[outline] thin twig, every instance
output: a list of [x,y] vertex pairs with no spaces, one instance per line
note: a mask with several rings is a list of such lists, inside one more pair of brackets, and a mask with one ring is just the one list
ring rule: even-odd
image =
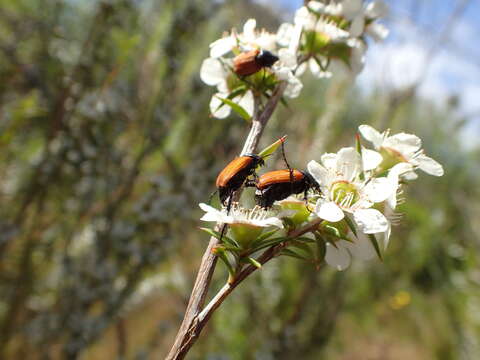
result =
[[[233,281],[224,285],[209,303],[194,320],[186,333],[187,335],[182,346],[179,350],[178,357],[173,359],[183,359],[193,344],[194,344],[203,328],[209,320],[214,311],[219,307],[228,296],[241,282],[258,269],[257,266],[249,265],[236,276]],[[268,249],[256,260],[262,265],[275,257],[289,244],[289,240]],[[294,239],[317,228],[322,221],[322,219],[315,219],[304,227],[293,231],[287,236],[290,239]]]

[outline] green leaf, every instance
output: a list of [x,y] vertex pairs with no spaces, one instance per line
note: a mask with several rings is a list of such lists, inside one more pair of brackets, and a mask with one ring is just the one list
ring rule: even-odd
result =
[[350,219],[348,215],[347,214],[344,218],[347,224],[354,235],[357,236],[357,231],[355,225],[351,219]]
[[325,256],[326,252],[326,246],[325,241],[324,241],[321,239],[317,241],[317,251],[316,253],[317,261],[323,260]]
[[259,244],[264,240],[268,238],[277,232],[279,230],[277,227],[277,229],[263,233],[259,236],[257,238],[251,245],[251,247],[254,247]]
[[371,242],[374,247],[377,254],[377,255],[382,262],[383,260],[383,259],[379,245],[377,240],[374,234],[368,234],[368,236]]
[[246,258],[247,262],[256,267],[260,269],[262,266],[262,264],[255,259],[251,257]]
[[285,141],[287,137],[286,135],[284,136],[275,142],[263,149],[258,155],[259,156],[264,159],[269,156],[273,154],[284,141]]
[[299,237],[294,239],[297,241],[300,241],[306,243],[314,243],[315,241],[315,240],[310,238],[304,237]]
[[347,241],[352,242],[352,240],[350,239],[337,228],[334,226],[325,224],[325,225],[322,226],[322,230],[326,232],[328,235]]
[[226,252],[221,252],[217,253],[217,256],[226,266],[230,276],[231,277],[233,278],[235,274],[235,271],[228,258],[225,253]]
[[304,252],[309,256],[307,257],[313,258],[313,251],[311,247],[307,244],[303,242],[295,240],[296,241],[292,241],[289,245],[289,247],[292,247],[300,250]]
[[251,119],[250,115],[248,113],[243,107],[229,99],[219,97],[218,95],[217,98],[227,105],[235,112],[240,116],[247,121],[250,121]]
[[236,248],[240,248],[239,244],[233,239],[224,234],[222,238],[221,237],[221,233],[220,233],[209,228],[205,228],[201,227],[199,229],[206,232],[210,235],[218,239],[219,241],[220,239],[224,242]]
[[284,99],[286,98],[282,96],[280,99],[280,103],[286,108],[290,110],[290,107],[286,99]]
[[280,255],[282,255],[292,257],[298,259],[303,260],[305,261],[309,259],[307,258],[302,256],[291,250],[287,249],[283,249],[280,253]]
[[278,238],[271,239],[265,242],[263,242],[256,247],[252,248],[250,252],[253,253],[265,248],[277,245],[289,239],[285,237],[280,237]]

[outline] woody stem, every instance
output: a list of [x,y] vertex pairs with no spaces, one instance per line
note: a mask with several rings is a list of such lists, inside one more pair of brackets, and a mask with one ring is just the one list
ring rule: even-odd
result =
[[[182,323],[166,360],[178,360],[184,358],[200,334],[201,330],[208,320],[210,315],[206,316],[201,322],[201,326],[198,326],[199,322],[199,316],[202,311],[217,261],[217,257],[212,253],[212,249],[218,245],[218,238],[211,237],[202,259]],[[279,101],[286,87],[286,83],[282,82],[277,87],[263,109],[260,109],[258,97],[255,100],[255,109],[250,130],[242,150],[242,154],[255,152],[261,136]],[[217,224],[215,230],[220,231],[222,224]],[[239,276],[249,269],[248,268],[241,272]],[[236,193],[236,198],[240,195]],[[217,308],[215,307],[209,314]],[[222,299],[218,305],[223,301]]]

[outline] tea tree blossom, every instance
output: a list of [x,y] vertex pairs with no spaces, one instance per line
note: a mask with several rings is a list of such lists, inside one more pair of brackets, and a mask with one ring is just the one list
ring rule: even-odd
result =
[[299,49],[301,55],[305,58],[305,62],[298,70],[298,74],[303,73],[307,66],[316,78],[327,78],[335,75],[353,77],[363,70],[366,47],[366,34],[378,41],[384,39],[388,34],[388,30],[382,25],[375,22],[387,12],[386,5],[380,1],[375,1],[364,6],[362,0],[345,0],[326,4],[318,1],[310,1],[298,10],[295,15],[294,24],[282,24],[278,33],[280,43],[287,44],[290,40],[290,34],[299,26],[302,30],[302,36]]
[[408,163],[411,167],[411,171],[404,171],[403,176],[410,179],[416,178],[414,170],[418,168],[427,173],[434,176],[442,176],[444,173],[443,167],[435,160],[425,155],[423,149],[421,149],[422,143],[420,138],[412,134],[402,133],[391,135],[389,130],[381,133],[369,125],[361,125],[358,130],[364,138],[372,143],[376,150],[381,153],[383,160],[379,170],[386,171],[390,169],[395,165],[401,163]]
[[[250,118],[253,114],[254,104],[254,93],[265,94],[270,93],[278,82],[283,81],[287,83],[284,93],[285,98],[297,98],[303,86],[299,79],[293,74],[297,66],[297,60],[294,48],[282,48],[277,45],[277,35],[264,30],[256,31],[256,19],[248,19],[243,28],[243,32],[239,34],[234,30],[227,35],[213,42],[210,46],[210,57],[203,61],[200,71],[200,78],[208,85],[217,87],[217,92],[212,98],[210,105],[211,114],[218,118],[226,118],[231,112],[231,108],[223,103],[222,99],[228,99],[239,105],[247,112]],[[257,73],[243,78],[233,72],[233,58],[242,52],[256,49],[266,50],[277,53],[279,60],[270,68],[265,68]]]
[[362,158],[354,148],[343,148],[336,154],[325,154],[322,158],[322,165],[313,160],[308,163],[308,170],[322,188],[322,197],[318,200],[315,211],[319,217],[331,222],[341,221],[345,216],[345,212],[352,214],[354,219],[361,231],[370,234],[386,231],[389,221],[377,210],[371,207],[376,203],[384,201],[394,192],[394,185],[386,178],[361,179],[363,164]]
[[270,227],[283,228],[283,223],[278,217],[270,216],[270,213],[258,207],[251,209],[246,209],[235,203],[232,206],[228,214],[226,209],[219,210],[209,205],[200,202],[199,206],[206,213],[199,219],[203,221],[228,224],[233,237],[242,247],[246,247],[253,241],[260,236],[264,229]]

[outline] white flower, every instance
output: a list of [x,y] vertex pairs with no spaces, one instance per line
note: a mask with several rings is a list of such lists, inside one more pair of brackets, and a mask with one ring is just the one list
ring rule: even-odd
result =
[[199,203],[200,208],[206,212],[199,220],[228,224],[230,233],[234,240],[243,248],[247,249],[251,245],[253,241],[259,237],[265,228],[273,226],[279,228],[283,228],[283,222],[277,217],[269,216],[269,212],[257,207],[250,209],[246,209],[241,207],[236,203],[233,204],[228,215],[226,209],[218,210],[204,203]]
[[264,211],[259,206],[252,209],[244,209],[237,204],[233,204],[228,215],[226,209],[219,210],[211,206],[200,202],[199,207],[206,212],[200,219],[203,221],[215,222],[233,225],[236,224],[262,228],[263,227],[276,226],[274,227],[283,228],[283,223],[279,218],[270,216],[268,211]]
[[259,48],[270,51],[274,51],[276,47],[276,42],[277,38],[276,34],[270,33],[263,29],[259,31],[256,30],[256,19],[248,19],[244,25],[242,33],[238,34],[233,30],[229,35],[217,40],[210,44],[210,57],[217,58],[225,55],[236,50],[243,51],[247,51]]
[[[298,97],[303,86],[301,82],[294,74],[297,64],[296,53],[301,32],[301,28],[294,29],[289,35],[288,48],[278,49],[279,60],[269,69],[259,77],[252,74],[247,82],[233,72],[233,57],[225,58],[227,54],[237,55],[241,52],[255,49],[259,49],[277,52],[277,47],[278,34],[269,33],[264,30],[256,31],[256,19],[250,19],[245,23],[242,34],[237,34],[234,30],[228,35],[210,44],[210,57],[203,61],[200,71],[201,80],[208,85],[217,87],[218,93],[213,96],[210,103],[210,108],[212,115],[218,118],[226,118],[231,112],[231,108],[223,103],[219,98],[227,98],[243,107],[251,117],[254,111],[254,97],[249,87],[254,87],[258,90],[265,91],[270,91],[273,77],[273,84],[279,81],[284,81],[288,83],[283,94],[289,98]],[[236,96],[231,96],[231,92],[235,92]]]
[[[210,103],[210,111],[213,116],[220,119],[228,117],[231,112],[230,106],[223,104],[220,98],[224,99],[229,97],[231,91],[235,90],[235,88],[242,85],[242,83],[230,69],[232,65],[228,59],[208,58],[203,61],[200,71],[200,78],[208,85],[217,87],[218,92],[212,96]],[[250,116],[252,116],[254,111],[254,102],[253,93],[249,90],[245,90],[245,91],[230,99],[243,107]]]
[[[354,148],[343,148],[336,154],[326,154],[321,157],[322,165],[312,160],[308,165],[308,171],[320,185],[323,196],[317,201],[315,212],[319,217],[330,222],[339,222],[346,216],[345,212],[353,215],[353,219],[361,232],[368,234],[380,233],[386,231],[389,225],[388,221],[381,212],[371,207],[375,204],[387,200],[396,189],[397,185],[392,183],[392,179],[384,178],[366,178],[368,173],[364,171],[364,166],[371,168],[371,162],[377,162],[378,156],[372,156],[371,151],[363,160]],[[361,173],[365,178],[361,179]]]
[[438,176],[442,176],[444,172],[442,165],[426,155],[421,147],[422,143],[420,138],[412,134],[400,133],[390,136],[390,131],[388,130],[382,133],[379,132],[372,127],[367,125],[362,125],[358,128],[362,136],[373,144],[376,150],[380,152],[383,157],[382,170],[388,170],[398,163],[406,163],[412,166],[410,172],[404,165],[400,175],[411,179],[415,177],[413,170],[418,168],[431,175]]

